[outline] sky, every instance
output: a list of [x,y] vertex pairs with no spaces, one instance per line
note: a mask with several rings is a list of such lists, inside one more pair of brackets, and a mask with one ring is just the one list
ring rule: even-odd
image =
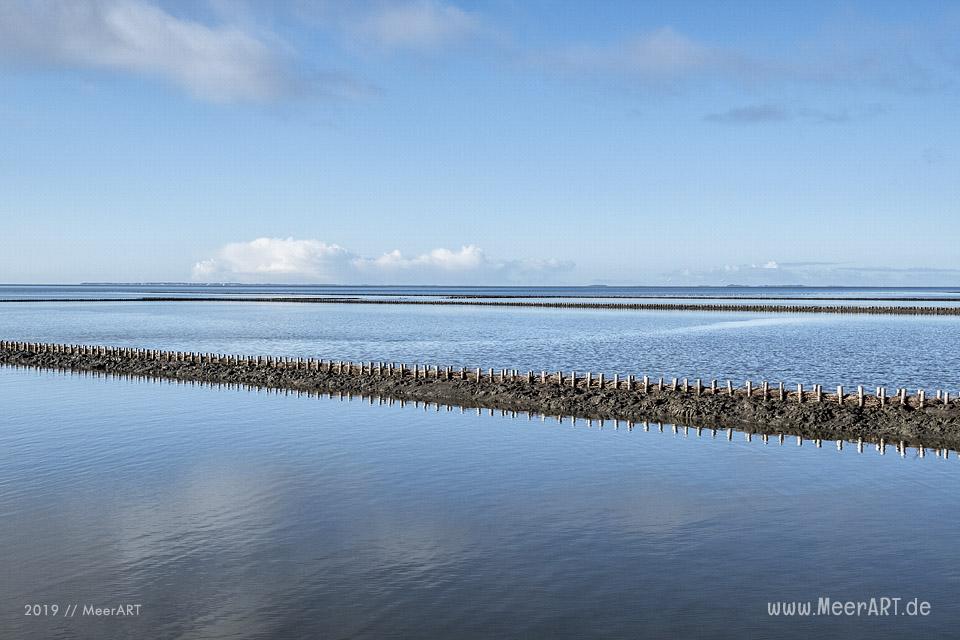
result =
[[535,284],[686,285],[763,284],[960,286],[960,6],[953,2],[621,2],[382,0],[347,2],[316,1],[4,0],[0,13],[0,282],[171,281],[378,284]]

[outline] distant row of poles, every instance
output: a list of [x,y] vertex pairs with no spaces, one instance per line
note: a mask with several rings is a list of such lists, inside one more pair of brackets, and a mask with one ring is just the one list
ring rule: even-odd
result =
[[860,384],[853,393],[848,393],[841,384],[834,393],[825,392],[822,385],[815,384],[806,389],[801,382],[789,388],[781,382],[776,383],[747,381],[741,386],[728,379],[722,385],[715,378],[706,384],[702,379],[672,378],[626,375],[614,374],[611,378],[602,373],[569,371],[521,371],[514,369],[472,368],[373,361],[362,362],[296,357],[253,356],[90,345],[28,342],[0,341],[0,349],[31,353],[113,358],[202,365],[218,365],[247,368],[265,368],[305,373],[312,372],[352,376],[370,376],[420,380],[449,381],[463,381],[477,383],[518,383],[551,385],[563,388],[590,390],[623,390],[644,393],[680,393],[701,396],[722,396],[798,402],[833,403],[843,406],[854,404],[859,407],[882,407],[894,405],[921,409],[931,405],[948,406],[954,401],[949,391],[939,390],[929,399],[924,388],[911,393],[905,388],[897,388],[891,395],[885,386],[879,386],[868,392]]
[[345,297],[245,296],[142,296],[121,298],[10,298],[0,299],[0,303],[97,302],[237,302],[274,303],[393,305],[419,305],[505,307],[653,311],[753,312],[774,313],[805,313],[936,316],[960,316],[960,307],[931,306],[807,305],[720,303],[661,303],[573,302],[505,300],[449,299],[435,300],[413,299]]

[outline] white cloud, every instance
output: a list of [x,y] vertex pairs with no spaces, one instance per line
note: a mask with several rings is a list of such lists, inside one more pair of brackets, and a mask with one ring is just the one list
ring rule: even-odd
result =
[[270,238],[262,237],[249,242],[230,243],[222,247],[215,257],[197,263],[193,269],[193,278],[200,280],[236,277],[270,281],[282,281],[301,278],[317,281],[336,281],[346,272],[355,256],[340,246],[315,240],[303,240]]
[[211,258],[194,264],[192,278],[198,281],[255,282],[272,282],[403,284],[492,284],[513,282],[524,283],[550,281],[573,268],[573,263],[554,260],[500,260],[489,258],[481,248],[468,244],[457,250],[438,248],[424,254],[407,257],[397,249],[376,257],[364,257],[335,244],[330,244],[317,240],[300,240],[262,237],[248,242],[238,242],[225,245]]
[[625,72],[653,78],[669,77],[694,72],[714,64],[719,56],[718,52],[683,35],[667,26],[653,31],[635,36],[627,41],[609,46],[587,45],[575,45],[548,55],[543,61],[561,68],[580,71],[610,71]]
[[370,41],[385,49],[431,50],[477,34],[481,26],[478,17],[453,5],[433,0],[416,0],[411,2],[385,4],[356,19],[347,29],[356,37]]
[[448,271],[468,271],[482,266],[488,262],[482,250],[475,246],[468,245],[455,252],[444,248],[435,249],[429,253],[410,258],[404,257],[399,250],[392,251],[372,260],[358,259],[355,263],[358,268],[363,269],[373,268],[388,271],[398,271],[423,268],[430,268]]
[[196,97],[216,102],[243,101],[267,101],[295,93],[301,89],[274,47],[238,28],[229,25],[211,26],[172,15],[157,7],[139,0],[80,0],[43,2],[12,0],[0,3],[0,60],[19,65],[45,65],[78,68],[99,68],[160,77],[180,86]]
[[[549,71],[580,73],[592,77],[598,74],[616,75],[648,87],[675,88],[684,83],[715,82],[753,90],[771,85],[806,84],[843,88],[863,87],[910,93],[957,86],[957,73],[950,61],[957,51],[952,39],[939,36],[928,41],[920,36],[905,37],[896,29],[874,28],[867,39],[862,36],[863,27],[855,22],[825,38],[811,42],[791,53],[757,51],[697,40],[666,26],[611,43],[586,43],[558,48],[533,57],[534,64]],[[718,114],[718,118],[734,121],[782,119],[791,114],[753,108],[740,113]],[[800,110],[796,116],[817,119],[848,118],[850,114]]]
[[621,52],[622,59],[631,71],[647,74],[682,73],[703,68],[713,63],[717,57],[716,53],[708,48],[668,28],[664,28],[638,37],[627,43]]
[[695,40],[667,26],[650,31],[637,34],[621,41],[607,44],[585,43],[570,45],[537,55],[532,58],[535,65],[546,70],[594,76],[598,74],[620,75],[631,80],[653,85],[673,85],[680,81],[691,77],[709,74],[725,75],[739,63],[731,52]]

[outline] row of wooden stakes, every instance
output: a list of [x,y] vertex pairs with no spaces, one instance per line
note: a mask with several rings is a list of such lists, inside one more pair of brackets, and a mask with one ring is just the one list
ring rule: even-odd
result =
[[949,406],[952,399],[948,391],[937,390],[934,398],[928,400],[924,388],[911,395],[906,388],[899,388],[889,396],[886,387],[878,386],[872,394],[859,385],[854,393],[846,393],[843,386],[837,386],[836,393],[826,393],[818,383],[807,389],[800,382],[792,392],[781,382],[774,384],[765,381],[756,385],[750,380],[738,387],[729,379],[721,386],[715,378],[707,385],[699,378],[692,382],[687,378],[672,378],[668,383],[662,376],[655,381],[647,375],[641,376],[614,374],[611,380],[604,373],[548,372],[521,371],[514,369],[489,369],[459,367],[380,362],[373,361],[356,363],[347,361],[294,357],[251,356],[90,345],[4,341],[0,341],[0,349],[26,352],[210,365],[223,365],[364,376],[368,375],[452,381],[456,380],[493,383],[518,382],[548,384],[576,389],[606,389],[636,391],[644,393],[665,392],[705,395],[770,399],[786,401],[846,404],[855,402],[858,407],[895,405],[923,408],[931,404]]
[[[609,422],[617,431],[623,423],[630,432],[636,427],[642,427],[642,431],[649,432],[654,425],[661,434],[665,432],[665,422],[658,421],[600,418],[581,418],[574,415],[556,415],[537,412],[475,407],[428,401],[399,399],[380,395],[310,389],[292,389],[284,387],[267,387],[251,384],[214,381],[183,380],[175,378],[158,378],[161,383],[180,385],[200,385],[270,394],[305,396],[353,401],[356,397],[371,404],[405,407],[409,404],[427,411],[432,407],[439,413],[443,407],[448,413],[458,407],[460,414],[475,411],[477,416],[484,415],[518,418],[525,415],[529,421],[538,416],[543,423],[549,418],[559,424],[567,422],[574,427],[581,421],[589,428],[596,426],[602,431]],[[902,458],[912,449],[920,458],[924,458],[928,448],[939,458],[948,459],[952,450],[947,447],[929,447],[922,445],[909,445],[904,441],[888,442],[886,438],[869,441],[880,455],[885,455],[887,447],[892,446]],[[808,438],[780,433],[742,431],[744,439],[750,443],[756,435],[765,445],[774,438],[782,447],[788,438],[795,440],[796,446],[803,446],[805,441],[812,442],[816,448],[821,448],[826,440],[817,437]],[[732,441],[735,432],[734,428],[696,427],[672,423],[670,427],[674,435],[681,433],[688,438],[692,429],[698,437],[703,437],[704,432],[708,432],[715,439],[721,431],[725,431],[727,441]],[[59,367],[59,371],[84,376],[104,377],[117,375],[138,380],[155,380],[154,376],[134,374],[121,374],[97,371],[75,370]],[[843,451],[847,443],[854,445],[858,453],[863,453],[868,441],[861,437],[854,440],[836,439],[836,450]]]

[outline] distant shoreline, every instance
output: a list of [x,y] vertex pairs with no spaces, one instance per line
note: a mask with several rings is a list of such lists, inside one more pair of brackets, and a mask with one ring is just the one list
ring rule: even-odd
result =
[[[217,291],[276,290],[278,296],[282,290],[328,290],[355,295],[412,296],[516,297],[651,298],[666,297],[675,298],[720,297],[734,299],[875,299],[866,295],[841,295],[847,292],[930,292],[936,295],[960,296],[960,285],[909,286],[905,285],[813,285],[797,284],[653,285],[614,285],[600,284],[578,285],[488,285],[426,284],[344,284],[244,283],[228,282],[220,283],[151,281],[147,282],[118,282],[105,281],[73,283],[30,283],[0,282],[0,288],[79,289],[115,288],[124,290],[154,288],[205,291],[215,295]],[[174,294],[178,291],[151,291],[143,293]],[[934,300],[938,297],[914,296],[921,300]],[[901,297],[881,297],[876,299],[900,299]],[[795,290],[800,295],[785,295]],[[774,290],[785,290],[785,292],[766,293]],[[807,296],[808,291],[818,295]]]

